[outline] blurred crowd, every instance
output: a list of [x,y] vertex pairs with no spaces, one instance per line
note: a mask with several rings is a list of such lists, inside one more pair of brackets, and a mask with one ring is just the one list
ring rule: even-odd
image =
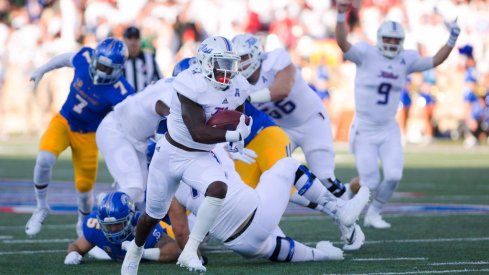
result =
[[[143,49],[154,52],[163,75],[169,76],[176,61],[194,54],[199,43],[209,35],[217,34],[230,38],[239,33],[248,32],[260,35],[267,51],[281,46],[287,48],[296,64],[327,107],[332,119],[336,140],[345,140],[354,109],[353,92],[354,65],[343,61],[341,53],[334,40],[336,13],[335,0],[83,0],[0,0],[0,140],[17,134],[37,136],[44,129],[52,115],[59,110],[66,97],[72,70],[62,69],[51,72],[44,77],[37,90],[33,90],[29,77],[31,72],[57,54],[76,50],[83,46],[93,47],[108,35],[120,38],[128,26],[137,26],[141,31]],[[419,50],[422,55],[431,56],[448,38],[447,23],[457,19],[462,31],[455,50],[444,64],[423,74],[413,74],[406,83],[404,99],[400,105],[399,119],[406,142],[428,144],[435,138],[464,139],[467,147],[486,142],[489,122],[489,99],[486,95],[489,90],[489,0],[355,0],[355,8],[348,17],[351,43],[362,40],[375,44],[377,28],[383,20],[389,19],[401,22],[406,32],[404,48]]]

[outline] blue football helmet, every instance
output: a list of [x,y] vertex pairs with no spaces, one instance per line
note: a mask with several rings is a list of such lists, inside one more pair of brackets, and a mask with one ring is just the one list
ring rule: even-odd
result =
[[98,206],[97,218],[103,233],[111,243],[120,244],[134,233],[134,227],[131,222],[132,219],[135,213],[135,208],[134,204],[128,195],[123,192],[111,192],[104,197]]
[[198,63],[198,61],[195,57],[191,57],[189,58],[185,58],[181,60],[176,64],[175,65],[172,74],[173,77],[176,77],[178,74],[187,69],[192,65]]
[[123,72],[124,64],[126,62],[128,55],[128,49],[123,41],[113,38],[107,38],[100,42],[94,51],[91,57],[90,71],[90,75],[94,84],[111,84],[117,81]]

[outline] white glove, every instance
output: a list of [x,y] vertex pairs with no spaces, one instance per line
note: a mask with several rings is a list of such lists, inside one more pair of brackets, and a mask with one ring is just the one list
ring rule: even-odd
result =
[[76,265],[80,264],[83,257],[84,256],[80,255],[77,251],[72,251],[65,257],[64,264],[67,265]]
[[230,156],[233,160],[239,160],[247,164],[251,164],[255,162],[255,158],[257,157],[256,153],[252,150],[251,149],[243,148],[241,152],[229,152]]
[[44,74],[44,71],[40,69],[38,69],[33,72],[30,77],[30,81],[34,82],[33,89],[36,90],[38,85]]
[[229,142],[225,148],[226,151],[230,153],[241,153],[244,149],[244,140],[239,140],[241,141]]
[[447,45],[452,48],[454,47],[459,35],[461,30],[457,22],[457,17],[456,19],[448,24],[448,29],[450,34],[449,38],[447,42]]
[[127,251],[129,248],[129,244],[130,246],[131,241],[123,241],[121,245],[122,250]]
[[253,123],[252,117],[249,117],[249,123],[247,126],[245,122],[246,117],[244,114],[240,116],[240,120],[238,125],[237,126],[236,131],[238,131],[241,135],[241,140],[243,140],[247,138],[251,132],[252,123]]

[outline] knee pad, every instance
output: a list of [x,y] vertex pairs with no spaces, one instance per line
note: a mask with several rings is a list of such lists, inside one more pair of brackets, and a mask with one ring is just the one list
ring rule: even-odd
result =
[[34,176],[33,180],[36,186],[44,186],[48,185],[51,179],[52,171],[56,161],[56,156],[50,152],[46,151],[40,151],[37,156],[34,171]]
[[292,259],[294,254],[295,248],[295,244],[294,240],[289,237],[283,237],[277,236],[276,239],[276,243],[275,248],[272,254],[269,258],[269,260],[277,262],[290,262]]
[[334,196],[339,197],[340,197],[345,193],[346,189],[345,185],[338,179],[336,178],[328,178],[327,180],[329,187],[327,187],[328,191],[330,191]]
[[295,176],[294,184],[297,189],[299,195],[303,195],[312,185],[315,179],[316,179],[315,175],[310,172],[308,168],[303,165],[300,165],[296,171]]

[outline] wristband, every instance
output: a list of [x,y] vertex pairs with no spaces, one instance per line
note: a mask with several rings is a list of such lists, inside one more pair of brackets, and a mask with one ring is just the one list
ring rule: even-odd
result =
[[228,142],[234,142],[242,140],[240,132],[237,131],[233,131],[227,130],[225,136],[225,140]]
[[345,22],[346,18],[346,13],[338,13],[337,16],[337,22],[341,23]]
[[451,34],[447,42],[447,46],[451,48],[453,48],[455,46],[458,36],[453,36]]
[[262,89],[257,91],[250,94],[249,98],[251,103],[259,103],[270,102],[271,100],[271,93],[269,89],[268,88],[264,88]]

